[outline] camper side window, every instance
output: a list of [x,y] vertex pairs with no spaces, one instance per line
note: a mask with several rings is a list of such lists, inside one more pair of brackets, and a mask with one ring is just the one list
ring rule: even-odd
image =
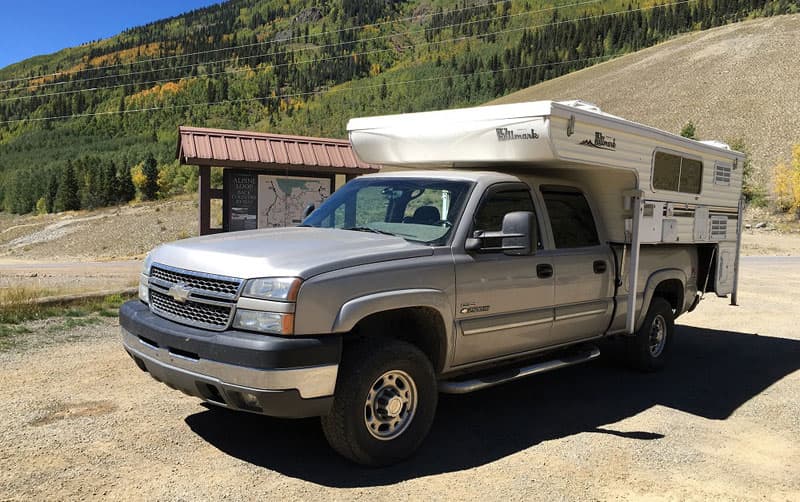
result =
[[652,184],[654,189],[665,190],[677,192],[697,194],[701,193],[702,183],[702,163],[701,161],[663,152],[656,152],[653,161],[653,167]]
[[568,187],[552,187],[542,186],[541,190],[550,220],[552,230],[556,248],[570,248],[587,247],[599,245],[598,233],[590,207],[584,195],[578,190]]

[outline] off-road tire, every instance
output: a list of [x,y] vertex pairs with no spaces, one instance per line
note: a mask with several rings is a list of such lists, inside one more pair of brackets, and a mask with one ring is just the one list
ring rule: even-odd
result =
[[[418,448],[428,433],[434,418],[438,399],[436,379],[431,363],[419,349],[408,343],[391,339],[359,341],[345,347],[337,379],[334,401],[330,413],[321,419],[323,431],[331,447],[343,456],[359,464],[367,466],[382,466],[392,464],[411,456]],[[394,372],[408,376],[416,389],[416,404],[413,415],[404,430],[391,439],[378,439],[369,431],[365,418],[367,414],[365,409],[373,384],[388,372]]]
[[[625,356],[626,363],[631,367],[642,372],[653,372],[662,369],[668,359],[674,336],[674,316],[671,304],[666,300],[660,297],[654,297],[651,301],[644,322],[636,334],[626,339]],[[659,342],[657,332],[663,334],[663,340]]]

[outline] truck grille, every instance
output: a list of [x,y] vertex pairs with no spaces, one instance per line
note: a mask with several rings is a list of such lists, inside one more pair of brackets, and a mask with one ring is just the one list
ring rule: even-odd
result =
[[180,323],[211,330],[221,331],[229,327],[234,311],[234,306],[241,287],[243,283],[241,279],[205,274],[178,269],[158,264],[152,266],[149,282],[151,311],[158,315]]
[[201,277],[158,267],[151,267],[151,277],[159,279],[175,284],[182,283],[188,287],[200,290],[231,295],[233,297],[237,294],[241,281],[215,278]]

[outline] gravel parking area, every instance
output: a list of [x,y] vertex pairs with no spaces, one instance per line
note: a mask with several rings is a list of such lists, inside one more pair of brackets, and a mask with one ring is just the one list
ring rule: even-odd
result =
[[800,500],[800,337],[796,301],[800,288],[800,258],[748,258],[744,260],[740,306],[731,308],[726,299],[706,298],[696,311],[680,319],[671,364],[660,374],[644,375],[622,370],[603,360],[464,396],[442,396],[434,428],[417,457],[387,469],[360,469],[330,451],[315,420],[280,420],[211,409],[150,379],[133,365],[120,346],[116,321],[111,318],[64,329],[31,325],[33,333],[22,335],[48,343],[24,343],[0,354],[0,494],[0,500],[88,499],[281,499],[386,500],[651,499]]

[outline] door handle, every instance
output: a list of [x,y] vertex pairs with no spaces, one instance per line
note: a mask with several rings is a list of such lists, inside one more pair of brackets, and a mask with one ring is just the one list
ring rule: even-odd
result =
[[553,269],[552,265],[548,264],[538,264],[536,268],[537,273],[537,277],[542,278],[548,278],[553,276]]
[[605,273],[607,269],[607,264],[605,261],[601,260],[596,260],[598,261],[594,261],[593,266],[594,273],[599,274]]

